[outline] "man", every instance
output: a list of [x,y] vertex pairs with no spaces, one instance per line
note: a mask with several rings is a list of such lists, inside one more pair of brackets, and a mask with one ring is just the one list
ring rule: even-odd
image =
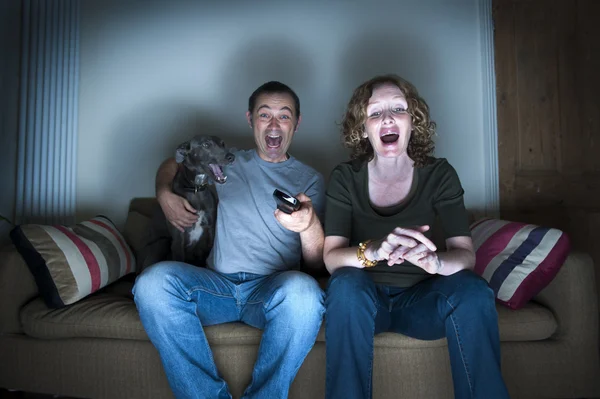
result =
[[[267,82],[250,95],[247,120],[254,133],[256,149],[236,152],[234,165],[226,166],[227,182],[216,186],[219,197],[215,242],[206,269],[178,262],[161,262],[147,269],[137,278],[133,292],[143,325],[159,353],[172,390],[177,398],[231,398],[226,383],[218,373],[204,331],[203,326],[239,321],[263,330],[262,338],[251,381],[244,394],[243,398],[285,398],[298,369],[315,342],[324,311],[323,292],[313,278],[296,270],[301,260],[307,268],[321,269],[324,236],[320,220],[324,206],[324,180],[320,174],[286,153],[301,120],[298,96],[287,86],[278,82]],[[177,169],[176,161],[169,159],[162,164],[157,174],[157,198],[168,220],[179,229],[196,222],[195,210],[182,198],[172,193],[170,186]],[[300,209],[288,215],[276,209],[272,193],[277,188],[296,196],[301,203]]]

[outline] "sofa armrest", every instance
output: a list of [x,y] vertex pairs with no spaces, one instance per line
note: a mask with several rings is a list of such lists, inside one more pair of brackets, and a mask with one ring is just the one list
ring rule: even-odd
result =
[[20,311],[23,306],[34,298],[38,296],[38,290],[33,277],[23,259],[14,246],[11,244],[0,248],[0,334],[13,333],[20,333],[23,331],[19,317]]
[[598,330],[599,326],[598,301],[594,265],[592,258],[586,253],[578,251],[572,251],[554,280],[541,292],[533,300],[549,308],[554,314],[557,320],[558,328],[552,339],[567,341],[571,344],[583,347],[590,345],[597,349],[598,345]]

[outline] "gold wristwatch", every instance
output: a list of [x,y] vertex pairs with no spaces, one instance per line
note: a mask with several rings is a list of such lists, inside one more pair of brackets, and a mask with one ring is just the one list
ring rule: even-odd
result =
[[378,262],[377,260],[370,260],[366,258],[365,253],[367,246],[371,241],[372,240],[366,240],[366,241],[359,243],[357,251],[357,257],[359,261],[363,267],[367,268],[375,266]]

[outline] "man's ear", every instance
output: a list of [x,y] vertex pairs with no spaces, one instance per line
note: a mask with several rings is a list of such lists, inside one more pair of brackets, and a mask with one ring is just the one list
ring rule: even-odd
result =
[[298,120],[295,127],[294,132],[296,132],[301,122],[302,118],[301,114],[298,118]]
[[176,149],[175,158],[176,162],[178,163],[182,163],[187,155],[189,151],[190,147],[190,142],[188,141],[183,143]]
[[246,117],[249,125],[252,129],[253,128],[252,113],[249,111],[246,112]]

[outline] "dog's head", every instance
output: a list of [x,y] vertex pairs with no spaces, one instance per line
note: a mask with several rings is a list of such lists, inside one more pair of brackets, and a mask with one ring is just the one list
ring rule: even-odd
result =
[[227,149],[223,140],[215,136],[209,136],[199,135],[182,144],[177,148],[175,157],[177,163],[181,163],[187,168],[197,175],[202,174],[206,174],[211,177],[214,181],[221,184],[225,182],[227,177],[223,171],[222,167],[231,163],[235,160],[235,156]]

